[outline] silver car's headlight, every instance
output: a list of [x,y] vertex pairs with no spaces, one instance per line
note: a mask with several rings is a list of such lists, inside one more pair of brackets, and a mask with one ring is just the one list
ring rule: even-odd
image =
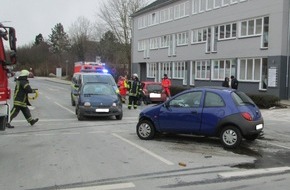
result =
[[118,105],[114,102],[112,105],[112,107],[116,107]]

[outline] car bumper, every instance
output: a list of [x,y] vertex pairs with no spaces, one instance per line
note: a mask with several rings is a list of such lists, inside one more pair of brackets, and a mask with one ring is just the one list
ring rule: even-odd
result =
[[79,109],[82,115],[87,116],[97,117],[108,116],[114,116],[122,114],[122,108],[118,107],[104,108],[88,107],[80,106]]

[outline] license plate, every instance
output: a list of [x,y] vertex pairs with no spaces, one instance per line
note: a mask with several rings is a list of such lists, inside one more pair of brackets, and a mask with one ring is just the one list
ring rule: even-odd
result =
[[260,124],[256,125],[256,130],[264,129],[263,128],[263,124]]
[[161,94],[155,93],[150,93],[149,96],[151,98],[161,98]]
[[109,112],[109,109],[97,109],[94,111],[99,112]]

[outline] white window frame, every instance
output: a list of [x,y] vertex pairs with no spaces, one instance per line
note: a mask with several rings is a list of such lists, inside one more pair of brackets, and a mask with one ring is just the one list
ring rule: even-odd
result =
[[202,28],[198,29],[195,29],[191,31],[191,44],[204,43],[206,43],[207,37],[207,28]]
[[184,17],[189,16],[189,1],[186,1],[186,2],[178,4],[174,6],[174,19],[179,19]]
[[178,62],[173,62],[173,78],[178,79],[186,79],[184,78],[186,75],[186,71],[187,73],[186,66],[186,62],[184,61],[178,61],[180,62],[176,61]]
[[176,44],[177,46],[181,46],[188,45],[188,32],[180,32],[182,33],[177,33],[176,36],[177,40],[176,38]]
[[145,40],[139,40],[138,43],[138,51],[144,51],[145,49]]
[[146,63],[147,65],[146,64],[147,72],[147,78],[155,78],[156,77],[155,74],[156,76],[157,67],[157,63],[155,62],[151,62],[153,63]]
[[[228,23],[230,24],[219,25],[218,28],[218,40],[225,40],[232,39],[236,39],[237,35],[237,23]],[[227,27],[230,27],[230,35],[228,38],[227,35]],[[224,32],[223,30],[224,34],[223,38],[221,38],[221,29],[223,26]],[[233,30],[234,26],[235,24],[235,31]]]
[[146,28],[148,23],[147,24],[147,20],[148,22],[147,17],[148,19],[147,15],[145,16],[139,17],[138,20],[138,29],[141,29]]
[[150,49],[158,49],[159,47],[160,38],[158,37],[154,37],[156,38],[150,38]]
[[238,60],[238,77],[240,81],[255,82],[261,82],[262,68],[262,58],[242,58]]
[[225,77],[229,77],[233,75],[235,76],[235,67],[236,69],[235,61],[232,59],[220,59],[216,60],[212,60],[211,69],[211,76],[212,80],[217,80],[221,81],[225,79]]
[[206,0],[206,11],[209,11],[215,8],[214,7],[215,0]]
[[193,85],[194,87],[195,83],[195,78],[196,74],[195,69],[196,69],[195,65],[195,61],[190,61],[190,85]]
[[[160,65],[159,74],[159,76],[164,76],[162,75],[167,74],[168,78],[171,78],[172,76],[172,66],[171,62],[162,62],[158,65]],[[161,82],[161,79],[160,80]]]
[[159,22],[159,12],[152,12],[154,13],[150,13],[148,16],[148,26],[150,26],[157,25]]
[[168,48],[170,44],[170,35],[163,35],[165,36],[161,36],[160,39],[160,48]]
[[160,23],[163,23],[168,22],[172,20],[173,20],[173,14],[172,14],[174,9],[172,8],[174,7],[168,7],[170,8],[162,9],[160,12]]
[[239,0],[230,0],[230,4],[237,4]]
[[195,61],[195,74],[196,78],[194,79],[205,80],[210,80],[210,69],[211,69],[210,65],[210,61],[208,60],[197,60],[199,61]]
[[[259,17],[259,18],[250,19],[241,21],[239,23],[239,37],[242,38],[257,36],[261,36],[262,35],[263,25],[264,18],[263,17]],[[259,32],[257,30],[257,20],[261,20],[261,26],[260,26],[261,28]],[[253,32],[252,34],[249,34],[250,28],[251,28],[252,28]],[[249,23],[253,22],[253,26],[251,27]],[[245,33],[246,34],[242,33],[245,28]]]
[[199,12],[199,1],[201,0],[192,0],[192,14],[198,14]]

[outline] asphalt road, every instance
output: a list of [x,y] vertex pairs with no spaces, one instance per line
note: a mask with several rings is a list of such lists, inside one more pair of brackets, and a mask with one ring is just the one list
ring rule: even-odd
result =
[[[29,190],[68,189],[80,190],[117,189],[182,189],[186,190],[199,189],[288,189],[290,182],[290,137],[289,108],[281,109],[261,110],[265,120],[265,134],[263,138],[251,143],[244,141],[239,149],[232,151],[223,149],[218,139],[185,135],[164,135],[150,141],[143,141],[138,138],[135,131],[138,113],[147,106],[142,105],[136,110],[128,110],[124,104],[124,116],[121,121],[111,118],[101,118],[84,121],[78,121],[74,112],[74,107],[70,105],[70,88],[69,83],[60,83],[55,80],[50,82],[44,78],[35,78],[30,80],[31,87],[39,89],[39,97],[35,100],[31,100],[32,106],[31,111],[33,116],[41,119],[34,127],[29,126],[21,113],[12,122],[15,128],[0,132],[0,189],[7,190]],[[11,80],[12,89],[14,84]]]

